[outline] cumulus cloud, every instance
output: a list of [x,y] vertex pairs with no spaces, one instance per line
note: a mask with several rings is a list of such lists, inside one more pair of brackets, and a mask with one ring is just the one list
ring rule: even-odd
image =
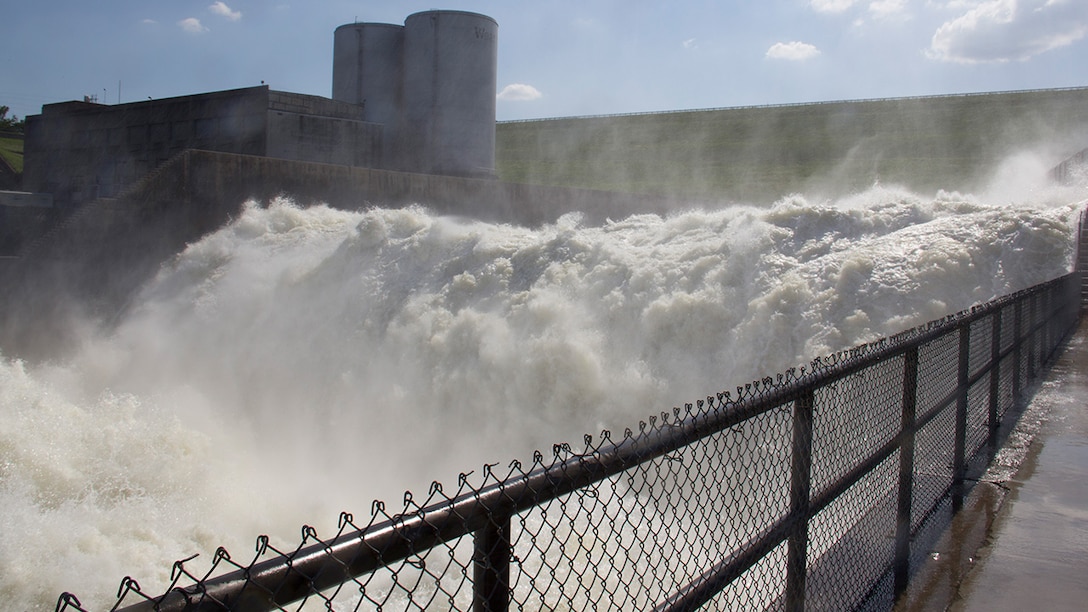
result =
[[[841,14],[849,12],[856,14],[864,10],[875,19],[884,21],[909,19],[911,16],[908,10],[909,0],[810,0],[809,4],[811,8],[817,12],[831,14]],[[853,26],[858,27],[865,25],[865,20],[861,17],[854,17]],[[928,0],[928,3],[931,7],[936,0]],[[857,12],[850,10],[857,8]]]
[[798,41],[794,41],[786,43],[777,43],[771,46],[766,53],[766,58],[794,61],[803,61],[815,57],[821,53],[814,45]]
[[905,12],[907,0],[875,0],[869,4],[869,11],[878,19],[888,19],[903,16]]
[[529,101],[538,99],[542,97],[542,93],[531,85],[519,83],[512,83],[504,87],[498,94],[496,99],[504,101]]
[[967,10],[975,7],[987,1],[988,0],[927,0],[926,5],[927,7],[954,11]]
[[236,21],[240,20],[242,16],[242,12],[232,10],[228,5],[221,1],[217,1],[208,7],[211,12],[215,14],[226,18],[231,21]]
[[177,22],[177,25],[185,32],[193,34],[197,34],[209,31],[200,21],[200,20],[194,17],[191,17]]
[[927,55],[936,60],[968,64],[1025,61],[1044,52],[1071,44],[1088,36],[1088,3],[1078,0],[989,0],[966,7],[966,12],[940,26],[933,36]]
[[811,0],[810,4],[814,10],[818,12],[835,13],[840,13],[847,10],[857,3],[857,0]]

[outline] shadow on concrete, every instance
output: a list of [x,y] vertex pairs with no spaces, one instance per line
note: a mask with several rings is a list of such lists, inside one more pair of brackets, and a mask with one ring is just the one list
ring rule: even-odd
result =
[[930,560],[915,576],[896,610],[1081,610],[1088,599],[1088,460],[1088,319],[1084,319],[1036,388],[1022,416],[1003,447],[943,536],[928,551]]

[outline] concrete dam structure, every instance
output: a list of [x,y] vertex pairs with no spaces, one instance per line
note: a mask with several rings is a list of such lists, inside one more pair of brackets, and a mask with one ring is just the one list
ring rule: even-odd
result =
[[[927,543],[974,480],[993,436],[1068,323],[1072,225],[1084,207],[1036,200],[1010,205],[980,196],[931,195],[874,187],[851,198],[828,201],[802,195],[738,206],[718,194],[703,207],[672,197],[390,169],[407,105],[409,24],[345,30],[351,100],[298,95],[258,87],[113,108],[80,103],[48,109],[38,127],[66,118],[78,129],[56,132],[58,164],[71,162],[81,176],[57,203],[65,218],[0,264],[0,422],[4,422],[1,500],[13,527],[0,556],[22,572],[0,572],[0,589],[12,609],[106,610],[114,599],[158,609],[237,586],[282,599],[310,596],[308,607],[454,608],[509,607],[648,609],[662,602],[693,610],[709,584],[731,585],[716,601],[731,609],[779,609],[788,601],[828,609],[883,608],[931,550]],[[641,164],[681,167],[671,140],[642,139]],[[291,583],[245,568],[250,535]],[[386,42],[384,90],[366,63],[371,28]],[[431,43],[444,39],[443,27],[486,40],[489,29],[443,26],[444,14],[420,25]],[[332,559],[325,554],[335,529],[360,552]],[[818,153],[800,139],[765,145],[770,153]],[[778,135],[821,112],[808,107],[781,119]],[[753,152],[751,164],[789,172],[788,160]],[[182,573],[214,577],[207,590],[181,580],[158,588]],[[325,589],[348,566],[362,578]],[[374,91],[393,92],[384,119]],[[46,178],[63,182],[67,168],[58,165]]]
[[876,183],[901,185],[924,193],[942,190],[975,191],[988,187],[1005,162],[1019,155],[1032,156],[1050,168],[1084,148],[1088,140],[1088,87],[1072,88],[709,109],[680,110],[640,114],[558,118],[500,122],[497,133],[498,174],[502,180],[641,193],[667,194],[695,199],[752,203],[775,200],[793,193],[841,195],[866,189]]
[[[271,90],[267,85],[108,106],[89,99],[45,105],[41,114],[27,117],[21,192],[0,194],[0,281],[6,286],[3,334],[9,353],[24,339],[52,335],[33,324],[63,318],[28,305],[47,294],[53,304],[66,300],[95,312],[110,311],[125,300],[124,296],[178,250],[236,216],[247,198],[265,199],[288,193],[304,204],[324,202],[347,208],[425,201],[440,207],[467,196],[494,209],[510,200],[495,179],[495,102],[498,26],[493,18],[468,12],[433,10],[410,15],[403,26],[366,23],[345,25],[334,33],[333,98]],[[551,200],[585,208],[585,195],[576,190]]]
[[[248,198],[263,202],[284,194],[304,206],[322,202],[343,210],[420,203],[439,213],[530,226],[553,222],[566,212],[579,211],[589,223],[700,206],[720,208],[746,192],[739,175],[763,168],[757,184],[800,190],[804,178],[817,171],[852,187],[859,176],[871,186],[870,170],[840,177],[825,167],[849,153],[843,147],[856,136],[869,145],[890,141],[880,162],[927,175],[919,161],[943,151],[942,170],[994,164],[995,154],[983,120],[998,110],[1041,138],[1060,131],[1073,139],[1088,133],[1088,89],[700,111],[644,116],[576,118],[495,124],[497,23],[488,16],[458,11],[428,11],[408,16],[404,24],[352,23],[335,29],[331,98],[271,90],[267,85],[109,106],[85,100],[45,105],[41,114],[27,118],[24,191],[47,195],[1,198],[0,269],[10,286],[50,287],[97,311],[111,311],[133,288],[186,245],[237,217]],[[937,151],[917,125],[958,126],[971,147]],[[9,332],[25,338],[35,334],[17,318],[15,305],[8,313]],[[893,135],[900,124],[925,137],[904,144]],[[570,150],[589,139],[597,149]],[[688,137],[695,131],[709,135],[701,141]]]

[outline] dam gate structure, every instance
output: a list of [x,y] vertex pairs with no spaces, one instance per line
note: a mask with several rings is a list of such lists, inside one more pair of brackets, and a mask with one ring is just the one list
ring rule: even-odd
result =
[[[377,501],[366,519],[342,513],[337,534],[323,538],[306,526],[295,550],[278,550],[262,535],[253,559],[239,559],[220,547],[207,570],[196,571],[191,558],[174,564],[173,582],[164,593],[147,593],[129,576],[122,581],[115,610],[222,610],[325,609],[669,609],[889,609],[916,573],[1017,420],[1028,388],[1079,320],[1081,278],[1076,272],[878,341],[815,360],[806,368],[790,370],[647,419],[631,430],[584,437],[584,449],[557,444],[549,457],[537,452],[531,464],[488,465],[475,481],[463,473],[453,491],[435,482],[422,500],[406,493],[403,508],[392,509]],[[57,610],[85,610],[75,595],[65,593],[58,600]]]

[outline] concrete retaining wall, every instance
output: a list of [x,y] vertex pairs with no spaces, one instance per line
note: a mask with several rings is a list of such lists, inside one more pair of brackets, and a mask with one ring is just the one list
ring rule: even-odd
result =
[[[599,222],[609,218],[622,218],[637,212],[664,213],[673,208],[691,204],[661,197],[590,190],[507,183],[492,180],[417,174],[338,165],[288,161],[271,158],[190,150],[184,155],[182,183],[162,182],[149,188],[156,192],[145,197],[164,201],[184,200],[194,204],[236,207],[249,198],[264,200],[283,194],[290,196],[303,206],[321,203],[344,209],[421,204],[440,213],[470,216],[491,221],[530,225],[552,222],[565,213],[576,211],[584,212],[588,222]],[[170,189],[185,189],[182,194]]]
[[23,244],[42,234],[56,219],[51,196],[47,194],[37,194],[24,192],[0,191],[0,257],[15,256]]
[[381,162],[382,126],[362,121],[362,107],[314,96],[273,91],[266,86],[110,106],[77,101],[44,106],[42,114],[28,117],[23,190],[52,193],[59,207],[75,208],[99,197],[116,197],[133,183],[185,150],[194,149],[345,165],[377,165]]
[[634,213],[663,213],[684,203],[654,197],[586,190],[504,183],[490,180],[425,175],[328,164],[298,162],[255,156],[191,150],[178,155],[115,198],[100,198],[84,205],[20,252],[20,257],[0,261],[0,345],[5,355],[40,359],[63,349],[78,336],[69,326],[74,314],[102,321],[114,320],[134,293],[167,261],[194,241],[237,217],[247,199],[266,200],[284,194],[302,205],[325,203],[337,208],[357,210],[375,206],[423,205],[439,213],[531,226],[551,222],[571,211],[583,211],[587,223],[623,218]]

